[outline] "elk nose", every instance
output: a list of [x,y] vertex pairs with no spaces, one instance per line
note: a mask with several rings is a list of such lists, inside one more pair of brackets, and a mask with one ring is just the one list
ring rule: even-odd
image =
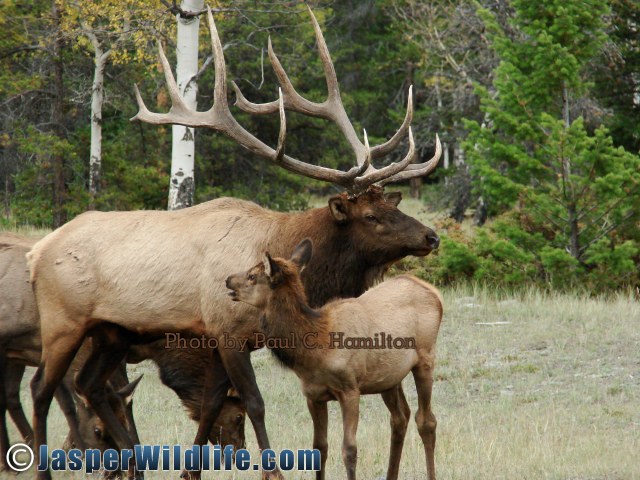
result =
[[227,288],[231,289],[231,287],[230,283],[231,277],[227,277],[226,281],[225,283]]
[[429,247],[433,250],[437,249],[439,247],[440,241],[440,237],[435,234],[431,234],[427,235],[427,243]]

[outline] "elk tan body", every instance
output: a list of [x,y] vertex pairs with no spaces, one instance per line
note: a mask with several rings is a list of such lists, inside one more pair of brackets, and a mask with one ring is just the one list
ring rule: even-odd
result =
[[[31,281],[35,283],[39,303],[45,316],[50,311],[63,311],[71,327],[75,322],[88,330],[104,320],[137,333],[163,333],[186,331],[196,335],[206,334],[217,337],[229,332],[238,337],[252,338],[259,327],[255,311],[244,305],[225,302],[224,279],[239,267],[248,268],[261,258],[262,252],[268,249],[278,255],[290,250],[305,236],[314,236],[321,248],[323,237],[327,237],[327,254],[342,254],[331,230],[336,229],[326,208],[298,214],[285,214],[264,209],[251,202],[227,198],[223,198],[178,211],[92,212],[83,214],[38,242],[28,256],[31,264]],[[326,280],[353,289],[345,294],[361,294],[368,284],[360,280],[350,285],[351,272],[337,272]],[[387,265],[356,265],[363,260],[355,257],[353,266],[373,281],[382,275]],[[317,252],[318,265],[309,268],[327,269],[327,263],[335,263],[335,258],[324,258]],[[43,321],[43,338],[52,335]],[[423,239],[425,253],[429,249],[425,231]]]
[[[297,339],[296,345],[273,349],[274,354],[299,377],[314,423],[314,447],[320,450],[322,458],[322,471],[318,473],[318,479],[324,479],[324,467],[327,451],[327,401],[338,400],[342,407],[344,431],[343,456],[349,480],[355,479],[357,451],[355,439],[358,420],[359,396],[363,394],[381,394],[392,415],[392,440],[387,480],[397,479],[401,452],[410,410],[402,391],[401,382],[411,371],[415,379],[420,404],[416,419],[425,450],[429,480],[435,480],[435,462],[434,457],[436,421],[430,406],[436,341],[442,317],[442,297],[435,287],[413,276],[405,275],[385,281],[357,298],[332,301],[316,311],[309,307],[299,273],[311,258],[311,242],[306,238],[296,249],[290,261],[281,258],[273,259],[268,253],[265,260],[248,271],[230,276],[226,282],[234,300],[247,303],[260,309],[264,334],[273,339]],[[383,348],[354,348],[354,345],[372,345],[382,335],[393,337],[400,342],[382,342]]]
[[[297,349],[283,354],[293,356],[293,369],[302,382],[305,396],[314,401],[337,400],[343,391],[356,390],[361,394],[376,394],[397,386],[416,365],[433,365],[436,341],[442,313],[442,300],[436,288],[412,276],[404,275],[386,281],[368,291],[358,298],[339,300],[328,304],[316,311],[320,316],[316,321],[318,332],[318,347],[309,349]],[[309,331],[310,323],[272,325],[269,306],[266,311],[265,333],[270,336],[286,338],[287,333],[294,330],[299,338]],[[353,339],[352,345],[364,345],[363,340],[373,339],[382,340],[381,334],[403,342],[403,348],[354,348],[344,341]],[[416,348],[407,348],[413,341]]]
[[19,351],[22,358],[28,355],[28,359],[38,363],[40,356],[39,323],[37,307],[33,297],[25,256],[31,249],[37,240],[8,233],[1,233],[0,238],[0,339],[7,339],[2,341],[5,351],[5,355],[9,357],[17,354],[12,354],[13,349]]

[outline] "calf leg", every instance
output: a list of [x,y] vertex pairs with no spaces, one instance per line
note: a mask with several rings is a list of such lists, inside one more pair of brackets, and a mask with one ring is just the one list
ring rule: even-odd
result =
[[435,460],[434,455],[436,439],[436,431],[437,421],[431,410],[431,398],[433,379],[433,367],[425,365],[419,365],[413,369],[413,373],[416,385],[419,406],[415,417],[419,433],[424,446],[427,464],[428,480],[436,480],[435,469]]
[[[78,391],[104,423],[107,430],[120,449],[134,449],[134,444],[127,431],[118,418],[108,401],[105,390],[106,383],[113,372],[124,359],[129,347],[129,342],[125,331],[119,327],[111,326],[105,326],[92,333],[93,341],[93,349],[86,362],[76,377],[76,387]],[[142,477],[142,472],[135,472],[135,463],[133,457],[130,461],[128,474],[129,478]]]
[[25,370],[25,366],[22,362],[11,359],[7,359],[6,364],[7,370],[5,371],[6,405],[9,413],[13,421],[25,442],[29,444],[33,443],[33,431],[24,413],[20,399],[20,386]]
[[359,404],[360,396],[358,391],[350,391],[340,395],[339,400],[342,412],[343,422],[343,435],[342,456],[347,472],[347,480],[356,480],[357,450],[357,445],[356,436],[359,418]]
[[[247,413],[252,423],[260,450],[270,449],[269,441],[264,420],[265,412],[264,402],[257,384],[254,371],[250,359],[250,351],[241,351],[229,349],[221,349],[220,355],[226,371],[233,385],[238,391],[246,406]],[[264,471],[262,476],[271,479],[284,479],[278,468],[271,471]]]
[[325,476],[326,472],[325,467],[328,451],[327,433],[328,429],[328,417],[327,402],[315,402],[307,399],[307,405],[311,415],[314,427],[313,448],[319,450],[321,458],[321,467],[320,471],[316,473],[316,480],[325,480]]
[[382,393],[381,395],[391,415],[390,424],[391,422],[391,434],[390,455],[386,480],[397,480],[405,436],[410,416],[410,409],[403,392],[401,384],[395,387]]

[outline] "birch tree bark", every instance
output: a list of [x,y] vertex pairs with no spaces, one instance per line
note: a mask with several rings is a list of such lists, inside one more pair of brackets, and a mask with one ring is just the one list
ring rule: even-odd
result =
[[[174,125],[172,129],[172,155],[171,174],[168,204],[168,210],[174,210],[184,208],[193,205],[195,184],[194,179],[194,162],[195,146],[194,129],[189,127]],[[198,72],[198,38],[200,21],[198,16],[184,18],[177,14],[177,63],[176,68],[177,84],[186,104],[191,108],[196,109],[197,85],[195,79]],[[204,9],[204,0],[183,0],[181,4],[181,10],[187,12],[200,11]]]
[[123,23],[122,33],[110,46],[108,37],[103,39],[99,38],[97,33],[101,29],[92,26],[84,19],[80,19],[81,32],[91,43],[94,53],[94,76],[92,84],[91,97],[91,136],[89,170],[90,209],[95,208],[95,200],[100,188],[100,183],[102,167],[102,113],[104,101],[104,81],[105,69],[113,51],[121,46],[127,40],[129,28],[129,21],[127,17]]
[[102,109],[104,101],[104,73],[107,62],[112,51],[110,48],[104,51],[101,44],[92,32],[85,30],[85,33],[89,38],[94,48],[94,76],[92,85],[91,108],[91,139],[90,152],[89,175],[89,189],[91,200],[90,208],[95,208],[94,201],[100,187],[102,152]]

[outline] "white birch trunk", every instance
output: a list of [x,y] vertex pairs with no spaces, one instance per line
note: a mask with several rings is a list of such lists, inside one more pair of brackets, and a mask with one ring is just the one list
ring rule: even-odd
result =
[[104,99],[104,73],[107,61],[111,53],[111,48],[104,53],[96,40],[94,44],[94,77],[92,87],[91,110],[91,136],[89,174],[89,190],[91,198],[92,207],[96,195],[100,188],[102,149],[102,110]]
[[[191,206],[194,200],[194,158],[195,148],[194,129],[174,124],[172,128],[172,155],[171,176],[168,203],[168,210],[174,210]],[[198,51],[199,17],[184,19],[177,15],[177,64],[176,68],[177,84],[186,104],[191,108],[196,109],[197,84],[195,80],[189,81],[198,73]],[[201,11],[204,7],[204,0],[183,0],[180,7],[185,11]]]

